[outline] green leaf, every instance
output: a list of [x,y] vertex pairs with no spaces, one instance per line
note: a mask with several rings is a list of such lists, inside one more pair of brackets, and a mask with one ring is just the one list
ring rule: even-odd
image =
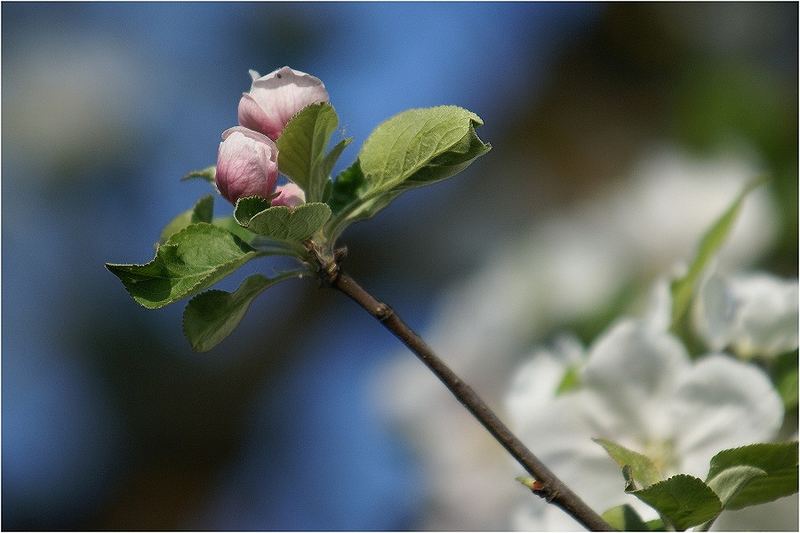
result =
[[269,255],[282,255],[296,257],[305,259],[306,254],[306,250],[300,243],[285,241],[277,241],[257,234],[241,226],[233,216],[221,217],[214,219],[213,224],[224,229],[225,229],[256,249]]
[[580,386],[580,370],[578,366],[574,365],[567,368],[563,375],[561,380],[555,392],[556,396],[578,389]]
[[321,171],[322,176],[327,180],[331,174],[334,166],[340,157],[343,151],[352,141],[352,137],[344,139],[334,146],[334,148],[327,154],[323,160]]
[[115,264],[106,264],[107,268],[120,279],[135,301],[149,309],[159,308],[207,288],[234,271],[248,261],[265,253],[256,250],[228,231],[208,223],[197,223],[187,227],[172,236],[163,244],[158,247],[155,258],[145,265]]
[[269,201],[259,196],[251,196],[240,198],[236,203],[234,211],[234,218],[241,226],[247,228],[250,222],[254,216],[270,208],[271,205]]
[[651,459],[637,452],[628,449],[618,444],[608,440],[600,438],[594,438],[593,441],[599,444],[605,449],[608,454],[620,467],[629,466],[632,479],[645,487],[647,487],[661,480],[661,474]]
[[610,525],[620,531],[648,531],[649,529],[636,511],[629,504],[625,504],[607,510],[600,516]]
[[192,179],[202,179],[211,183],[215,183],[215,178],[216,166],[212,165],[203,169],[191,171],[182,177],[180,181],[184,181]]
[[175,217],[162,231],[159,241],[159,243],[163,243],[172,235],[192,224],[200,222],[212,222],[213,214],[213,195],[208,195],[203,197],[190,209]]
[[777,389],[783,401],[786,410],[795,408],[798,404],[798,369],[795,368],[781,375],[777,384]]
[[622,475],[625,481],[625,491],[628,492],[639,489],[639,484],[634,478],[632,474],[632,470],[631,465],[627,464],[623,464],[621,468]]
[[336,161],[345,147],[350,143],[351,139],[346,139],[338,143],[327,156],[325,151],[332,135],[338,126],[338,117],[333,107],[328,103],[311,104],[298,112],[287,124],[277,142],[279,151],[278,162],[280,171],[286,175],[304,191],[308,202],[316,202],[322,199],[325,184]]
[[258,235],[243,227],[237,222],[233,216],[229,216],[225,217],[218,217],[213,219],[212,224],[228,231],[247,243],[253,246],[259,237]]
[[659,518],[650,520],[645,523],[646,527],[646,530],[653,531],[666,531],[666,529],[663,520]]
[[344,208],[353,202],[358,199],[360,190],[362,189],[365,183],[364,176],[360,168],[359,160],[356,160],[353,164],[338,175],[332,185],[331,197],[329,198],[328,203],[334,214],[338,213]]
[[259,210],[266,202],[259,203],[255,196],[238,200],[234,215],[240,225],[255,233],[274,239],[288,241],[303,241],[309,238],[322,227],[332,214],[330,208],[325,203],[308,203],[292,208],[284,206],[277,206]]
[[465,109],[454,106],[440,106],[431,108],[409,110],[396,115],[377,127],[364,144],[359,155],[360,165],[371,190],[389,191],[409,180],[420,185],[446,178],[465,168],[475,158],[488,152],[490,147],[482,142],[475,133],[475,127],[483,124],[482,120],[475,114]]
[[771,501],[797,492],[798,484],[798,442],[782,443],[762,443],[721,451],[712,458],[707,479],[712,480],[726,470],[739,466],[749,466],[765,472],[766,476],[754,478],[736,493],[727,503],[727,509],[738,509]]
[[770,373],[771,377],[776,388],[783,401],[785,408],[788,410],[796,408],[798,404],[798,353],[796,349],[795,351],[782,354],[774,359]]
[[284,280],[301,276],[304,272],[289,272],[270,279],[260,275],[254,275],[247,278],[235,292],[231,293],[219,290],[211,290],[198,295],[191,299],[184,310],[183,319],[183,331],[195,351],[203,352],[211,349],[219,343],[233,331],[243,318],[253,300],[267,288]]
[[657,510],[662,517],[668,521],[678,530],[684,530],[689,527],[705,523],[717,517],[722,509],[722,505],[715,492],[701,480],[692,476],[682,474],[654,484],[646,488],[629,492]]
[[706,232],[701,239],[693,260],[689,266],[685,275],[671,282],[671,291],[673,304],[672,311],[672,326],[674,330],[683,318],[689,307],[698,281],[705,267],[724,243],[733,226],[747,195],[754,189],[763,183],[765,179],[758,179],[746,185],[733,202],[712,225]]
[[441,106],[424,109],[414,109],[398,114],[377,127],[363,145],[356,163],[337,178],[331,201],[336,215],[325,232],[334,240],[347,225],[355,221],[372,217],[406,190],[432,184],[452,176],[468,167],[476,158],[488,152],[492,148],[480,140],[475,131],[476,127],[482,125],[481,119],[470,111],[454,106]]
[[731,467],[721,471],[711,479],[707,481],[708,486],[717,494],[724,508],[726,508],[735,495],[751,481],[759,477],[767,476],[767,472],[756,467],[740,465]]

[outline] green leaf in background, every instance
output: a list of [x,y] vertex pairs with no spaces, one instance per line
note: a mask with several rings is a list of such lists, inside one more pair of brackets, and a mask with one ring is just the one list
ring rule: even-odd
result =
[[213,195],[206,195],[199,200],[192,209],[187,210],[174,218],[162,231],[159,241],[159,243],[163,243],[172,235],[192,224],[200,222],[212,223],[213,215]]
[[796,349],[795,351],[783,354],[774,359],[770,371],[770,375],[777,390],[783,401],[785,408],[788,410],[796,408],[798,404],[798,353]]
[[641,518],[634,508],[629,505],[625,504],[610,509],[604,512],[601,516],[611,526],[620,531],[650,531],[646,524]]
[[191,299],[184,310],[183,319],[183,331],[195,351],[202,352],[210,350],[224,339],[233,331],[243,318],[253,300],[267,288],[284,280],[301,276],[304,272],[290,272],[271,278],[267,278],[261,275],[254,275],[247,278],[235,292],[231,293],[219,290],[211,290],[198,295]]
[[782,443],[762,443],[721,451],[712,458],[707,479],[712,480],[728,469],[740,466],[747,466],[763,471],[767,475],[754,478],[733,495],[727,503],[726,508],[734,510],[771,501],[797,492],[798,484],[798,442]]
[[637,452],[628,449],[618,444],[608,440],[600,438],[596,438],[592,440],[602,446],[608,454],[620,467],[629,466],[632,479],[644,487],[647,487],[661,480],[661,474],[651,459]]
[[350,143],[351,139],[345,139],[339,143],[326,155],[325,151],[332,135],[338,126],[338,117],[333,107],[328,102],[309,105],[297,113],[287,124],[277,142],[279,151],[278,160],[280,171],[286,175],[304,191],[308,202],[316,202],[322,200],[324,189],[332,168],[345,147]]
[[651,531],[657,532],[666,531],[666,529],[663,520],[659,518],[650,520],[645,523],[646,527],[646,530]]
[[264,254],[255,250],[249,245],[226,230],[208,223],[197,223],[187,227],[172,236],[163,244],[158,247],[155,258],[145,265],[115,264],[106,264],[107,268],[120,279],[134,300],[146,308],[153,309],[165,306],[210,286],[231,273],[249,260]]
[[657,510],[662,517],[669,522],[678,530],[684,530],[690,527],[705,523],[716,518],[722,510],[722,505],[715,492],[701,480],[692,476],[683,474],[677,475],[640,490],[632,491],[630,493]]
[[331,215],[331,211],[328,205],[320,202],[303,204],[294,208],[283,206],[270,207],[260,210],[267,202],[259,203],[257,197],[241,198],[237,203],[234,216],[242,226],[255,233],[273,239],[287,241],[302,241],[307,239],[324,226]]
[[712,225],[706,232],[701,239],[694,258],[689,266],[685,275],[672,281],[670,288],[673,302],[672,313],[672,328],[675,330],[689,308],[696,286],[705,267],[724,243],[734,224],[746,197],[751,191],[766,181],[762,178],[754,181],[745,186],[733,202]]
[[201,179],[211,183],[215,183],[215,178],[216,166],[212,165],[203,169],[191,171],[182,177],[180,181],[184,181],[192,179]]
[[560,382],[556,389],[555,394],[557,396],[580,388],[580,367],[577,365],[573,365],[568,367],[564,373]]

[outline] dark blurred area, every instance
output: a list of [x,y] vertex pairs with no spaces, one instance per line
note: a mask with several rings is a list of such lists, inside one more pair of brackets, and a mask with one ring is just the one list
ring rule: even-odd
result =
[[[162,226],[207,191],[207,184],[178,182],[184,172],[214,163],[220,132],[235,123],[239,94],[249,88],[248,67],[264,73],[286,64],[324,80],[346,135],[356,138],[341,160],[348,165],[373,127],[396,112],[412,107],[454,103],[477,112],[487,124],[479,132],[495,149],[456,179],[406,195],[373,220],[354,225],[341,240],[348,246],[347,270],[401,313],[411,326],[423,331],[441,288],[485,262],[486,242],[514,240],[547,215],[606,190],[653,143],[668,142],[700,156],[740,145],[755,154],[772,180],[768,188],[779,210],[778,241],[759,265],[784,276],[797,276],[798,8],[794,3],[600,4],[342,4],[3,3],[2,8],[2,437],[2,528],[11,530],[182,529],[414,529],[425,509],[423,477],[413,455],[372,404],[369,388],[377,368],[398,344],[344,298],[307,280],[284,283],[258,299],[237,331],[210,354],[194,354],[181,335],[181,304],[153,312],[138,307],[102,263],[148,261]],[[253,271],[280,267],[262,260],[220,284],[228,291]],[[231,210],[218,197],[217,214]]]

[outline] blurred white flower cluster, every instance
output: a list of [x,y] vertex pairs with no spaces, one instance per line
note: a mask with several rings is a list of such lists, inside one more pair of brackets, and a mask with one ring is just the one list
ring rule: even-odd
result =
[[[730,203],[747,181],[758,175],[757,164],[740,156],[723,156],[710,160],[695,160],[675,149],[666,149],[644,159],[631,175],[601,198],[594,198],[532,228],[527,239],[490,252],[486,266],[469,279],[454,285],[439,305],[430,328],[422,334],[440,355],[494,407],[509,406],[498,414],[511,422],[528,446],[569,483],[575,481],[577,463],[569,459],[581,449],[595,468],[603,494],[625,498],[620,470],[589,437],[603,436],[655,454],[672,467],[698,469],[712,446],[770,440],[780,424],[783,408],[765,377],[753,368],[718,354],[693,365],[681,345],[666,332],[665,319],[656,313],[647,320],[619,322],[594,344],[587,359],[579,343],[567,337],[559,340],[555,349],[535,351],[532,364],[518,366],[532,347],[562,324],[588,318],[627,288],[650,283],[667,268],[690,258],[700,235]],[[381,401],[416,450],[426,476],[428,505],[422,527],[429,529],[556,529],[543,503],[510,481],[522,471],[433,376],[405,352],[399,352],[379,381]],[[763,306],[772,307],[790,296],[766,296],[775,302],[741,296],[742,290],[707,279],[703,299],[707,306],[695,314],[698,328],[707,328],[715,351],[730,345],[737,354],[757,341],[742,334],[762,335],[748,326]],[[717,262],[718,272],[734,272],[747,266],[771,247],[776,225],[768,196],[763,190],[750,194]],[[671,405],[677,391],[692,393],[707,381],[719,385],[719,398],[734,401],[729,417],[746,416],[741,423],[754,425],[751,429],[731,428],[713,442],[704,442],[704,433],[691,433],[690,420],[709,412],[709,398],[700,394],[691,402]],[[553,395],[569,365],[583,360],[581,393]],[[650,402],[633,410],[638,422],[628,433],[621,431],[621,414],[616,403],[625,395]],[[635,347],[654,353],[650,360],[629,361]],[[724,386],[726,378],[740,380],[748,390]],[[792,338],[774,341],[771,352],[782,351]],[[548,401],[563,405],[567,412],[540,407]],[[601,401],[603,386],[619,394]],[[635,376],[620,382],[620,366]],[[630,343],[628,351],[616,351],[621,344]],[[549,418],[538,422],[525,414]],[[573,530],[576,526],[568,521],[560,524]],[[584,496],[581,484],[572,488]],[[680,431],[685,419],[688,432]]]
[[64,165],[77,165],[81,168],[112,162],[130,153],[130,145],[152,120],[156,110],[152,108],[156,86],[153,66],[141,61],[124,42],[109,36],[88,36],[60,28],[58,32],[44,26],[42,31],[27,35],[17,47],[9,47],[6,65],[14,74],[3,87],[7,101],[16,103],[6,107],[5,128],[15,134],[7,136],[10,159],[32,170],[29,176],[44,180],[64,179]]
[[[706,354],[692,362],[680,340],[668,332],[671,303],[666,282],[657,286],[656,304],[647,319],[622,319],[596,340],[583,358],[551,351],[536,352],[516,376],[506,401],[511,425],[521,439],[534,448],[541,459],[591,506],[601,512],[624,502],[633,506],[646,519],[658,518],[656,512],[621,490],[624,485],[619,468],[591,438],[606,438],[650,457],[666,476],[684,472],[705,479],[710,459],[720,450],[776,439],[784,417],[783,403],[766,374],[759,368],[721,353]],[[784,340],[794,334],[794,344],[785,344],[785,351],[797,349],[797,285],[760,274],[757,289],[740,296],[743,309],[760,304],[767,318],[773,318],[773,337]],[[522,530],[575,530],[581,527],[557,508],[519,499],[512,527]],[[771,525],[781,529],[796,529],[790,506],[788,513],[780,513],[756,527],[763,530]],[[576,366],[578,389],[558,395],[561,377]],[[775,344],[770,336],[762,336],[763,342],[748,343],[749,353],[771,355]],[[719,330],[735,329],[740,322],[737,312],[716,318]],[[794,292],[793,308],[782,303]],[[707,282],[700,294],[710,292]],[[756,340],[759,332],[746,338]],[[730,530],[734,523],[722,526]]]

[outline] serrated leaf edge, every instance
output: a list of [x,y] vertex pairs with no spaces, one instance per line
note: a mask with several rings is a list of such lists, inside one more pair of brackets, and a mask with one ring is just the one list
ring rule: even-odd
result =
[[[741,451],[747,449],[766,446],[776,448],[790,448],[793,444],[796,448],[798,445],[798,441],[786,441],[783,442],[754,443],[733,448],[722,450],[716,453],[710,460],[709,469],[707,480],[709,479],[713,471],[715,476],[723,470],[715,471],[713,469],[719,456],[723,454],[733,454]],[[731,466],[741,465],[742,466],[752,466],[759,468],[758,466],[747,463],[737,463]],[[797,465],[798,461],[794,464]]]
[[[688,474],[678,474],[653,484],[647,487],[630,491],[626,490],[626,493],[638,496],[639,494],[650,491],[662,485],[664,485],[676,479],[681,478],[689,480],[698,481],[711,494],[718,504],[718,510],[714,518],[709,519],[713,521],[723,510],[722,503],[718,495],[701,479]],[[661,514],[661,511],[657,509],[644,500],[642,500],[645,504],[649,505]],[[693,527],[697,525],[706,523],[706,521],[701,521],[700,523],[687,526],[688,527]]]
[[[245,196],[238,199],[237,200],[234,206],[233,217],[236,222],[242,227],[246,229],[250,229],[248,227],[253,218],[257,215],[273,207],[281,207],[279,206],[271,206],[270,200],[257,195],[251,195],[249,196]],[[248,222],[244,222],[238,218],[237,213],[240,203],[252,200],[258,200],[262,201],[266,203],[267,207],[257,212],[246,221]]]
[[[463,107],[452,105],[439,105],[441,106],[424,107],[408,109],[395,114],[382,122],[377,126],[374,129],[363,143],[358,155],[359,160],[363,152],[376,132],[383,126],[401,115],[417,111],[431,111],[444,108],[454,108],[468,113],[466,118],[470,121],[467,132],[468,134],[470,128],[475,129],[473,124],[480,126],[484,123],[477,114]],[[416,165],[405,172],[405,176],[399,180],[399,184],[418,171],[428,163],[431,159],[427,159],[421,161]],[[460,142],[463,137],[440,149],[436,146],[439,151],[446,151]],[[426,122],[430,122],[434,118],[428,118]],[[368,174],[364,173],[365,178],[369,179]],[[383,164],[388,165],[388,160]],[[386,172],[384,168],[381,172]],[[452,128],[453,130],[459,128]],[[396,185],[395,183],[392,188]]]
[[[156,250],[156,256],[145,264],[121,264],[105,263],[106,268],[114,274],[113,267],[146,267],[155,263],[157,259],[159,250],[163,247],[176,247],[177,243],[169,243],[172,239],[192,228],[195,232],[197,226],[212,226],[221,231],[224,231],[230,235],[237,241],[250,249],[242,258],[227,262],[213,269],[206,271],[202,278],[189,288],[186,294],[174,300],[158,305],[149,305],[144,303],[134,296],[128,286],[123,282],[123,286],[131,298],[143,307],[153,310],[162,308],[196,294],[204,280],[236,264],[244,264],[254,258],[270,254],[266,252],[258,251],[234,234],[218,226],[208,223],[201,222],[201,223],[192,224],[174,234],[164,243],[159,245]],[[154,279],[170,279],[158,276],[153,276]]]
[[[293,207],[283,206],[271,206],[255,214],[248,220],[246,224],[239,220],[234,213],[234,217],[241,226],[246,229],[250,229],[253,220],[260,216],[265,216],[264,214],[270,211],[273,213],[280,212],[287,212],[287,221],[291,221],[297,212],[306,209],[311,206],[326,206],[328,215],[323,223],[309,235],[297,240],[302,241],[310,237],[314,233],[325,226],[332,216],[332,212],[328,204],[321,202],[310,202]],[[294,239],[290,240],[273,237],[266,235],[262,235],[256,232],[252,232],[258,235],[280,241],[296,242]]]

